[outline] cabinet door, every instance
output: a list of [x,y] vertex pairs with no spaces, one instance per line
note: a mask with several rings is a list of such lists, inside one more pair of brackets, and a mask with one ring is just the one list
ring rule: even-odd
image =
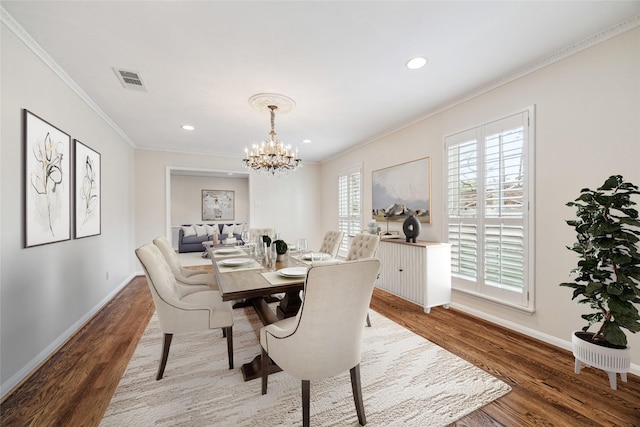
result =
[[417,304],[423,305],[424,301],[424,290],[426,279],[426,271],[425,267],[426,257],[426,252],[424,247],[406,245],[394,243],[381,242],[378,249],[378,256],[381,262],[381,269],[380,278],[378,282],[378,287]]

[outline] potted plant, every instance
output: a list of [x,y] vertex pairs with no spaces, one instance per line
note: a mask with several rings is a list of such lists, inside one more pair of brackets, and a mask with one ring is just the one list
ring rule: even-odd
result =
[[[640,331],[640,317],[637,306],[640,302],[640,254],[637,249],[640,238],[640,221],[631,196],[640,194],[637,186],[627,182],[619,174],[608,178],[603,185],[594,190],[583,188],[579,197],[566,205],[575,208],[577,219],[567,220],[567,224],[575,229],[577,240],[569,249],[579,255],[578,266],[571,271],[576,275],[574,281],[559,284],[574,289],[572,299],[589,306],[590,312],[581,316],[587,322],[586,326],[572,335],[573,353],[576,359],[575,372],[579,373],[582,363],[605,370],[609,375],[611,387],[616,390],[616,373],[620,373],[623,382],[630,367],[630,351],[624,329],[634,333]],[[600,324],[599,330],[592,332],[587,331],[593,324]]]
[[282,261],[284,260],[284,256],[287,252],[288,248],[288,246],[284,240],[276,240],[272,243],[275,245],[276,249],[277,257],[277,261]]

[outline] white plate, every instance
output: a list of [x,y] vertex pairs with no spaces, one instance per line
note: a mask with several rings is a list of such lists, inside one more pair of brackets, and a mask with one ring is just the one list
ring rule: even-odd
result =
[[302,277],[306,276],[307,271],[307,267],[289,267],[291,268],[286,268],[279,270],[278,269],[278,273],[282,276],[287,277]]
[[253,260],[249,258],[234,258],[230,259],[225,259],[220,261],[220,264],[226,266],[239,266],[247,264],[252,262]]
[[214,254],[230,254],[235,253],[239,251],[238,248],[222,248],[224,249],[219,249],[214,251]]
[[[322,253],[313,253],[315,259],[318,260],[318,259],[321,255],[321,259],[319,260],[328,260],[332,257],[328,254]],[[312,260],[312,253],[305,253],[302,258],[305,260]]]

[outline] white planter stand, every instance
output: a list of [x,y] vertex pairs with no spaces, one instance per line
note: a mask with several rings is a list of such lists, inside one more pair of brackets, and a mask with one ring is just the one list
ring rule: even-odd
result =
[[572,342],[573,354],[575,358],[575,373],[579,374],[582,365],[591,366],[603,370],[608,374],[610,385],[613,390],[617,390],[616,381],[616,374],[619,373],[622,381],[627,383],[627,373],[630,369],[631,350],[630,347],[623,349],[617,349],[600,346],[583,340],[579,338],[572,332]]

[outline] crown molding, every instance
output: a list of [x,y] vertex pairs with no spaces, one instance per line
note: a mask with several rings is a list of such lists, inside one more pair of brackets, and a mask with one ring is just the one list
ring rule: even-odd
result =
[[320,163],[325,163],[336,159],[348,153],[356,150],[382,139],[399,131],[445,111],[513,81],[581,52],[640,26],[640,14],[636,14],[583,40],[556,51],[538,60],[479,87],[433,109],[416,119],[392,129],[379,135],[331,156]]
[[91,99],[87,93],[78,86],[75,82],[50,56],[30,35],[1,5],[0,7],[0,22],[5,25],[30,49],[74,92],[101,118],[121,136],[132,148],[136,148],[135,144],[123,130]]

